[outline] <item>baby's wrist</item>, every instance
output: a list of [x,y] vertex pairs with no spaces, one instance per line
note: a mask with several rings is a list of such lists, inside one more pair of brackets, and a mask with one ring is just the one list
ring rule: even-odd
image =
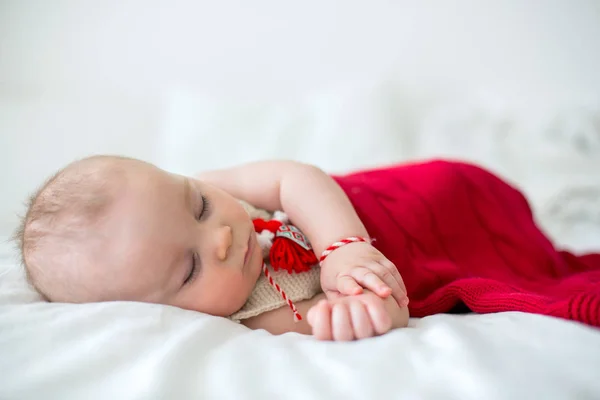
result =
[[332,243],[322,251],[319,258],[319,262],[322,266],[326,258],[332,253],[338,249],[350,244],[357,243],[368,243],[370,244],[372,240],[366,236],[349,236],[337,241]]

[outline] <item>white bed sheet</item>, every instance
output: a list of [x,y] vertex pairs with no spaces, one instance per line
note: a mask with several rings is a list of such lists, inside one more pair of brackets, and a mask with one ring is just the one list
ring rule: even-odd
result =
[[552,318],[518,313],[502,313],[494,315],[441,315],[411,320],[410,328],[396,331],[379,338],[353,343],[323,343],[306,336],[291,334],[274,337],[262,331],[251,331],[227,320],[169,307],[136,303],[106,303],[82,305],[44,304],[23,290],[14,270],[3,278],[0,300],[0,399],[7,399],[270,399],[394,398],[411,399],[600,399],[600,332],[585,326]]

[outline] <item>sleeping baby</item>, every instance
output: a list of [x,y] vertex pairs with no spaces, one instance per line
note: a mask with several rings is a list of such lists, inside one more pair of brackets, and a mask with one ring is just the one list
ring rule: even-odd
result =
[[[30,283],[47,301],[80,303],[121,300],[160,303],[233,319],[253,329],[265,329],[274,334],[295,331],[327,340],[353,340],[384,334],[392,328],[406,326],[408,319],[407,299],[403,282],[396,267],[371,244],[366,230],[347,197],[334,180],[316,168],[293,162],[260,162],[222,171],[209,172],[195,178],[171,174],[145,162],[121,157],[96,156],[72,163],[52,177],[32,199],[19,235],[24,263]],[[307,239],[311,251],[321,253],[332,244],[349,237],[362,239],[334,249],[320,264],[309,265],[306,272],[271,271],[271,277],[287,298],[269,284],[263,270],[263,254],[252,218],[260,210],[282,210]]]
[[121,300],[160,303],[230,319],[253,329],[263,329],[274,334],[297,331],[324,340],[346,341],[373,337],[407,325],[409,316],[420,317],[459,310],[483,313],[507,311],[529,312],[576,320],[596,326],[600,325],[600,254],[577,255],[557,250],[536,224],[526,199],[518,190],[490,172],[468,163],[444,161],[409,162],[334,176],[310,165],[289,161],[254,162],[227,169],[205,172],[193,177],[172,174],[140,160],[114,156],[94,156],[71,163],[48,180],[32,198],[17,236],[29,282],[47,301],[81,303]]

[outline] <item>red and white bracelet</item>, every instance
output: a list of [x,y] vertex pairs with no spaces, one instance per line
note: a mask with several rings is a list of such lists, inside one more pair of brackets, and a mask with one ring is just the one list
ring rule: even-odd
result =
[[323,251],[319,259],[320,265],[325,260],[327,256],[335,250],[343,246],[351,243],[362,242],[371,242],[372,240],[367,238],[355,236],[351,236],[341,240],[332,244]]

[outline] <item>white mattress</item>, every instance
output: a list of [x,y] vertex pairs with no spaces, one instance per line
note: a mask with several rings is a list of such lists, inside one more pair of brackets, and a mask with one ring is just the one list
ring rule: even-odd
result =
[[[5,251],[0,270],[0,399],[271,399],[395,398],[410,399],[600,399],[600,331],[575,323],[546,317],[516,313],[459,316],[441,315],[411,321],[411,326],[374,339],[345,344],[323,343],[293,333],[274,338],[262,331],[251,331],[226,320],[165,306],[131,303],[73,305],[41,303],[24,285],[19,268]],[[329,170],[344,170],[364,165],[432,155],[458,156],[480,161],[523,186],[532,200],[540,221],[555,240],[575,250],[600,248],[600,216],[597,205],[600,182],[600,144],[587,124],[596,114],[560,114],[570,125],[555,127],[559,137],[547,129],[558,114],[549,114],[548,119],[535,119],[528,105],[521,114],[488,106],[483,113],[481,103],[452,103],[452,107],[430,107],[399,94],[390,100],[390,90],[371,89],[320,97],[317,102],[291,105],[270,104],[255,108],[238,105],[228,109],[212,99],[180,94],[171,100],[159,164],[175,171],[191,172],[198,167],[198,153],[186,150],[200,148],[228,149],[226,160],[219,151],[202,153],[202,167],[222,165],[251,158],[278,156],[312,161]],[[296,126],[304,127],[301,137],[277,140]],[[385,107],[386,101],[407,106],[404,115]],[[587,142],[587,154],[578,154],[576,143]],[[411,104],[422,104],[418,110],[409,108]]]
[[600,332],[579,324],[546,317],[515,313],[458,316],[440,315],[411,321],[410,328],[395,331],[382,337],[349,344],[318,342],[309,337],[293,334],[273,337],[262,331],[252,331],[223,319],[163,306],[133,303],[109,303],[78,306],[32,302],[36,298],[23,291],[13,272],[3,276],[0,298],[0,398],[5,399],[245,399],[330,399],[334,398],[473,399],[600,399]]

